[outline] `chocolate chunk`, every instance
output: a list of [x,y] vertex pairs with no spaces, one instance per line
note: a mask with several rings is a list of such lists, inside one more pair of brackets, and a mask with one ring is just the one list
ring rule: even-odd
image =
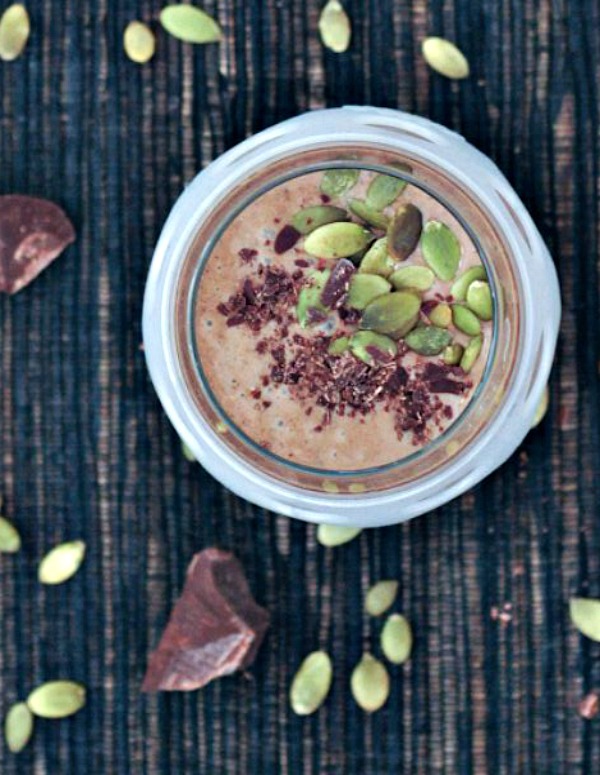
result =
[[433,393],[438,393],[461,394],[468,388],[466,384],[443,378],[430,381],[429,384],[429,390]]
[[43,199],[19,195],[0,196],[0,291],[14,294],[28,284],[75,240],[74,228],[62,209],[53,203]]
[[288,224],[283,227],[276,236],[274,247],[275,253],[281,254],[291,249],[298,241],[301,237],[301,234],[292,226]]
[[253,261],[254,258],[258,255],[258,251],[254,249],[248,248],[242,248],[238,253],[239,258],[245,263],[249,263]]
[[352,262],[347,259],[341,259],[336,264],[321,293],[320,298],[322,304],[329,309],[334,309],[342,304],[348,292],[350,281],[356,270]]
[[197,689],[217,678],[247,667],[253,662],[269,624],[269,613],[254,601],[240,563],[231,553],[214,548],[209,548],[195,555],[188,569],[184,590],[174,607],[157,649],[151,655],[141,690],[148,692],[160,690],[173,691],[188,691]]

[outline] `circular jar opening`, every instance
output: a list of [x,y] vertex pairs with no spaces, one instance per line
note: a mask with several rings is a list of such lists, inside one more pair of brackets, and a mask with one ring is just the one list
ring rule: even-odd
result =
[[[350,108],[305,115],[268,130],[221,157],[190,185],[177,204],[161,236],[149,278],[144,311],[144,336],[149,367],[163,404],[180,434],[209,471],[240,495],[282,513],[314,521],[368,526],[396,522],[426,511],[467,489],[504,461],[525,436],[550,368],[560,311],[555,271],[537,231],[511,188],[493,164],[457,136],[429,122],[392,111]],[[352,304],[322,301],[338,264],[351,273],[342,295],[347,300],[360,270],[367,251],[391,233],[387,226],[407,204],[422,212],[421,238],[407,256],[393,256],[391,271],[374,271],[380,291],[352,318]],[[403,367],[411,384],[400,385],[400,399],[368,395],[372,407],[355,400],[356,394],[330,397],[330,383],[313,393],[314,343],[320,341],[318,371],[326,362],[355,364],[372,372],[374,350],[356,345],[354,335],[376,334],[389,341],[375,343],[396,365],[385,360],[381,369]],[[419,297],[419,313],[404,332],[363,324],[369,304],[402,293]],[[489,285],[491,314],[475,315],[478,331],[457,323],[453,306],[470,309],[464,297],[454,297],[453,286],[467,270],[477,268],[476,283]],[[448,226],[459,245],[460,261],[453,271],[439,268],[423,250],[423,235],[432,221]],[[331,255],[315,235],[333,223],[368,232],[365,245],[349,244]],[[378,220],[359,206],[370,201],[370,186],[383,176],[399,193],[376,212]],[[470,370],[445,359],[450,345],[465,348],[481,335],[482,347]],[[394,274],[411,266],[433,271],[432,285],[415,288]],[[340,194],[323,186],[323,180],[343,173],[357,180]],[[421,329],[440,329],[436,346],[419,344]],[[435,366],[432,382],[451,381],[450,393],[439,392],[423,376]],[[328,348],[345,337],[350,347],[332,355]],[[406,407],[420,389],[425,389],[425,403]],[[535,297],[544,300],[548,316],[535,314]],[[307,223],[306,207],[322,208],[308,217],[326,220]],[[302,306],[302,293],[308,290],[311,302]],[[419,412],[429,414],[419,431]]]

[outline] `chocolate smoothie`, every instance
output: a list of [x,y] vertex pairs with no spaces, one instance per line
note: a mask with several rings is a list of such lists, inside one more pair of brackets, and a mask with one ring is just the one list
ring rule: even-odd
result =
[[363,170],[333,170],[300,176],[263,194],[234,219],[216,245],[201,275],[195,315],[196,345],[204,375],[223,411],[237,427],[262,447],[291,462],[324,470],[355,471],[392,463],[418,451],[450,427],[467,407],[484,373],[493,330],[490,287],[476,247],[455,217],[436,199],[399,179]]

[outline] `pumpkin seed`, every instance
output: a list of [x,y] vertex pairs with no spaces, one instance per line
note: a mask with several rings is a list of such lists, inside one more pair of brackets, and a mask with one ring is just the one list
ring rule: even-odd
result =
[[537,407],[531,427],[532,429],[536,427],[541,423],[545,416],[547,412],[549,404],[549,390],[548,385],[546,385],[543,392]]
[[464,55],[455,44],[441,37],[427,37],[422,44],[422,52],[426,62],[435,71],[451,79],[463,79],[469,77],[470,69],[468,61]]
[[417,246],[422,230],[423,221],[421,211],[415,206],[411,204],[406,204],[398,209],[391,222],[387,232],[388,244],[388,250],[392,257],[399,261],[403,261],[410,256]]
[[447,282],[453,279],[460,263],[461,251],[460,243],[451,229],[446,225],[438,221],[429,221],[424,227],[421,239],[421,249],[426,262],[440,279]]
[[365,603],[365,609],[368,614],[372,616],[379,616],[389,609],[393,604],[397,595],[399,583],[395,580],[384,580],[377,583],[370,588],[366,596]]
[[154,56],[156,45],[155,37],[151,29],[144,23],[137,21],[132,21],[125,28],[123,40],[124,49],[129,59],[134,62],[142,64],[147,62]]
[[378,298],[371,302],[365,309],[360,324],[360,328],[371,330],[397,338],[404,336],[414,327],[418,319],[421,302],[420,297],[414,293],[403,291],[398,291]]
[[300,234],[305,235],[309,234],[317,228],[326,224],[334,222],[347,221],[348,217],[347,212],[341,208],[329,205],[318,205],[307,207],[301,210],[293,216],[291,221],[293,226]]
[[390,276],[390,281],[395,288],[399,290],[404,289],[412,289],[418,291],[425,291],[431,288],[435,279],[433,271],[427,267],[412,265],[399,268]]
[[369,331],[359,331],[352,336],[349,344],[350,350],[355,357],[368,365],[373,365],[383,359],[387,360],[390,356],[393,357],[397,354],[397,347],[394,341],[389,337]]
[[306,328],[314,322],[309,311],[316,309],[324,312],[324,308],[320,301],[321,293],[325,285],[331,274],[330,270],[313,270],[308,274],[312,281],[312,285],[302,288],[298,296],[298,300],[296,308],[296,314],[299,322],[302,328]]
[[401,179],[393,176],[382,174],[377,174],[371,181],[367,190],[366,199],[368,205],[377,210],[382,210],[391,205],[406,188],[407,182]]
[[386,702],[389,696],[390,688],[390,682],[388,673],[384,665],[370,654],[365,652],[353,672],[350,683],[352,695],[359,706],[367,712],[374,712],[380,709]]
[[471,370],[475,362],[481,351],[483,342],[483,337],[481,335],[473,337],[466,347],[460,361],[460,367],[468,374]]
[[321,226],[307,236],[304,243],[304,248],[307,253],[320,258],[331,259],[345,258],[356,253],[368,245],[372,238],[371,232],[367,230],[358,224],[350,222],[332,223]]
[[387,246],[387,238],[383,237],[375,241],[369,248],[362,259],[359,268],[359,273],[363,273],[387,277],[394,271],[394,262],[388,253]]
[[467,306],[481,319],[487,321],[491,320],[493,312],[493,306],[489,283],[482,281],[474,281],[469,286],[467,291],[466,302]]
[[444,350],[442,356],[443,361],[447,365],[458,365],[462,358],[464,351],[464,347],[461,345],[456,343],[447,346]]
[[595,641],[600,642],[600,600],[575,597],[570,600],[569,606],[571,621],[580,632],[587,637]]
[[394,613],[387,620],[382,630],[381,637],[381,644],[382,650],[387,659],[392,663],[398,665],[402,664],[407,661],[411,653],[413,641],[412,631],[409,623],[404,616]]
[[23,750],[29,741],[33,732],[34,718],[26,703],[22,702],[17,702],[9,710],[6,716],[4,729],[6,742],[9,749],[12,753],[17,753]]
[[317,529],[317,541],[322,545],[326,547],[335,547],[350,542],[362,532],[362,528],[357,528],[338,526],[334,525],[320,524]]
[[466,297],[467,291],[471,283],[477,280],[487,280],[487,274],[485,269],[482,265],[478,265],[469,268],[457,278],[451,288],[451,296],[457,301],[463,301]]
[[328,353],[332,355],[340,355],[348,351],[349,347],[349,337],[343,336],[334,340],[329,344],[328,349]]
[[353,169],[330,169],[325,172],[321,181],[320,188],[321,192],[327,196],[333,198],[339,197],[355,186],[359,178],[359,170]]
[[166,6],[160,13],[160,23],[167,32],[174,37],[185,42],[203,44],[220,41],[222,37],[222,32],[217,22],[203,10],[187,4],[175,4]]
[[0,59],[7,61],[12,61],[19,57],[25,48],[30,34],[30,21],[28,13],[25,7],[21,4],[14,4],[6,9],[0,18]]
[[21,539],[19,533],[12,523],[0,516],[0,553],[15,553],[19,551],[21,547]]
[[454,304],[452,307],[452,315],[454,326],[465,334],[472,336],[478,335],[481,331],[481,324],[477,316],[472,311],[462,304]]
[[86,547],[84,542],[80,540],[76,540],[58,545],[47,554],[42,560],[39,566],[38,573],[39,581],[44,584],[53,585],[61,584],[71,578],[79,569],[84,559]]
[[390,221],[389,217],[382,212],[374,208],[365,201],[351,198],[348,202],[348,206],[353,214],[373,227],[384,231],[388,228]]
[[435,306],[428,314],[430,321],[435,325],[442,328],[448,328],[452,322],[452,310],[449,304],[441,303]]
[[192,451],[186,443],[182,441],[181,444],[182,452],[186,460],[190,462],[196,462],[196,459]]
[[350,45],[352,32],[350,20],[341,3],[337,0],[329,0],[324,7],[321,13],[318,25],[321,39],[324,46],[336,53],[342,53],[346,51]]
[[419,354],[432,356],[441,353],[444,348],[449,345],[452,340],[452,335],[445,329],[433,325],[417,327],[407,334],[404,340],[407,346]]
[[27,704],[30,710],[34,715],[42,718],[55,719],[65,718],[76,713],[86,705],[86,690],[82,685],[68,680],[59,680],[44,683],[31,692],[27,699]]
[[330,690],[333,674],[332,662],[328,654],[323,651],[314,651],[304,659],[294,677],[290,689],[290,703],[293,711],[298,715],[303,716],[312,714],[323,704]]
[[363,310],[375,299],[387,293],[391,290],[391,286],[389,282],[379,275],[362,274],[358,273],[351,278],[347,302],[348,306],[359,310]]

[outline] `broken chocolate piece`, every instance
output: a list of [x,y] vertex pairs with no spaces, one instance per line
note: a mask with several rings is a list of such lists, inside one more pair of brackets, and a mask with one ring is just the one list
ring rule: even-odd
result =
[[27,285],[75,240],[75,232],[73,226],[62,209],[53,203],[43,199],[20,195],[0,195],[0,291],[14,294]]
[[283,227],[276,236],[274,246],[275,253],[282,254],[293,248],[302,236],[293,226],[288,224]]
[[336,264],[321,293],[320,300],[323,305],[330,309],[334,309],[342,305],[347,295],[349,287],[350,281],[356,269],[353,263],[347,259],[341,259]]
[[195,555],[188,569],[184,589],[173,609],[168,623],[157,648],[151,655],[142,688],[146,692],[161,690],[172,691],[189,691],[197,689],[217,678],[247,667],[253,662],[269,624],[269,613],[254,601],[241,565],[231,553],[210,547]]

